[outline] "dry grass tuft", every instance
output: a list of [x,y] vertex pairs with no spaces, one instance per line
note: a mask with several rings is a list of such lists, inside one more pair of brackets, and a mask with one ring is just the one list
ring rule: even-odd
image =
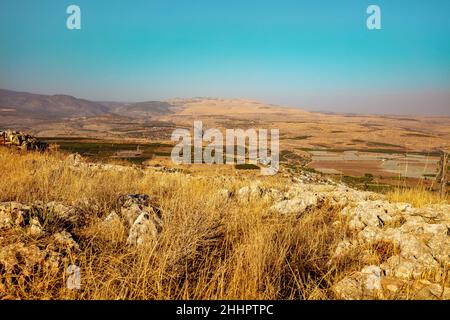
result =
[[403,202],[410,203],[414,206],[419,208],[423,207],[427,205],[436,204],[444,204],[448,203],[448,195],[442,199],[438,193],[430,191],[419,185],[419,186],[412,188],[404,188],[400,187],[393,190],[387,193],[387,200],[394,202]]

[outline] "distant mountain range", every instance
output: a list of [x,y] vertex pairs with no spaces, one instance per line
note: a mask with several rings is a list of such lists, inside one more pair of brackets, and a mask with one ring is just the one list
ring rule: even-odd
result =
[[134,103],[104,102],[99,102],[82,99],[67,95],[46,95],[0,89],[0,116],[11,116],[47,120],[58,120],[66,118],[87,117],[100,115],[110,113],[131,117],[154,116],[167,114],[171,113],[171,109],[176,107],[166,102],[153,101]]

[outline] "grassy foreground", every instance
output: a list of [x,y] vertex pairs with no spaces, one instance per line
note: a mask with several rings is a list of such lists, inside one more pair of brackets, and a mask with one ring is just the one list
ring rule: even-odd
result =
[[[81,268],[82,290],[66,290],[64,273],[54,277],[38,271],[10,289],[13,296],[24,299],[331,299],[335,297],[331,285],[370,262],[377,264],[384,261],[392,248],[388,244],[362,245],[344,261],[329,262],[337,244],[350,232],[345,221],[339,223],[338,208],[326,204],[319,209],[299,217],[269,214],[270,201],[251,201],[225,200],[218,191],[223,188],[234,191],[252,182],[244,178],[218,177],[211,178],[189,177],[180,173],[163,173],[150,170],[73,170],[67,163],[63,154],[20,153],[0,147],[0,202],[15,201],[27,203],[35,201],[58,201],[71,205],[87,200],[90,205],[83,205],[85,223],[75,230],[74,235],[82,250],[69,258]],[[117,199],[121,194],[144,193],[152,196],[162,209],[165,227],[158,242],[137,248],[126,245],[126,231],[123,227],[105,228],[101,221],[117,206]],[[20,241],[45,246],[45,237],[33,238],[24,233],[6,234],[0,230],[0,240],[4,245]],[[285,190],[291,181],[280,176],[263,179],[265,186]],[[397,199],[402,201],[401,194],[396,194]],[[361,261],[363,251],[366,261]]]

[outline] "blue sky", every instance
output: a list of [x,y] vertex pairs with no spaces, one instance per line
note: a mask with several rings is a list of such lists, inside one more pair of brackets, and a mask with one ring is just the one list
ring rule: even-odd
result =
[[[320,0],[316,1],[258,0],[133,0],[94,0],[48,1],[2,0],[0,4],[0,87],[41,93],[64,93],[95,100],[137,101],[200,96],[246,98],[316,110],[374,113],[423,113],[450,114],[450,0],[370,0]],[[382,15],[382,30],[370,31],[366,28],[366,7],[371,4],[380,5]],[[71,4],[79,5],[82,13],[82,30],[66,29],[66,7]]]

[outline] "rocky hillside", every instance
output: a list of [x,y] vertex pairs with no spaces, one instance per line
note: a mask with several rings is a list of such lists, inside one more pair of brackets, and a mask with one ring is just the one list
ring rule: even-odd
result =
[[[51,298],[80,298],[158,299],[169,298],[210,299],[215,298],[280,299],[450,299],[450,284],[448,275],[450,263],[450,207],[447,203],[430,204],[414,207],[408,203],[391,202],[387,197],[376,193],[358,191],[309,173],[293,176],[286,174],[254,181],[243,177],[201,177],[186,173],[104,164],[87,163],[78,156],[18,154],[11,150],[0,150],[0,169],[7,177],[1,181],[0,208],[0,299]],[[69,265],[79,266],[81,271],[81,289],[71,291],[65,286]]]
[[45,95],[5,90],[0,89],[0,115],[26,118],[41,119],[50,119],[54,120],[72,117],[93,116],[102,114],[108,112],[108,108],[102,104],[66,95]]
[[[411,298],[424,299],[450,299],[450,287],[442,287],[442,283],[448,283],[448,269],[450,265],[450,204],[426,205],[422,208],[414,208],[410,203],[392,203],[379,194],[354,190],[346,186],[326,183],[306,183],[300,179],[296,179],[284,194],[276,189],[265,189],[254,183],[239,190],[237,194],[239,200],[251,198],[261,199],[268,198],[274,202],[269,211],[275,214],[293,215],[299,218],[308,212],[313,212],[324,206],[336,209],[337,213],[332,225],[337,228],[346,227],[326,264],[329,265],[350,260],[359,248],[367,246],[376,249],[382,256],[381,263],[371,264],[371,251],[364,252],[361,258],[362,268],[332,285],[332,289],[338,298],[347,299],[367,299],[406,298],[405,289],[412,290]],[[434,282],[424,279],[424,275],[430,275]]]
[[0,89],[0,116],[8,116],[41,120],[60,120],[66,118],[89,117],[111,113],[133,118],[137,118],[144,117],[167,114],[171,112],[172,105],[168,103],[155,101],[135,103],[103,102],[92,101],[62,94],[56,95],[47,95],[13,91]]

